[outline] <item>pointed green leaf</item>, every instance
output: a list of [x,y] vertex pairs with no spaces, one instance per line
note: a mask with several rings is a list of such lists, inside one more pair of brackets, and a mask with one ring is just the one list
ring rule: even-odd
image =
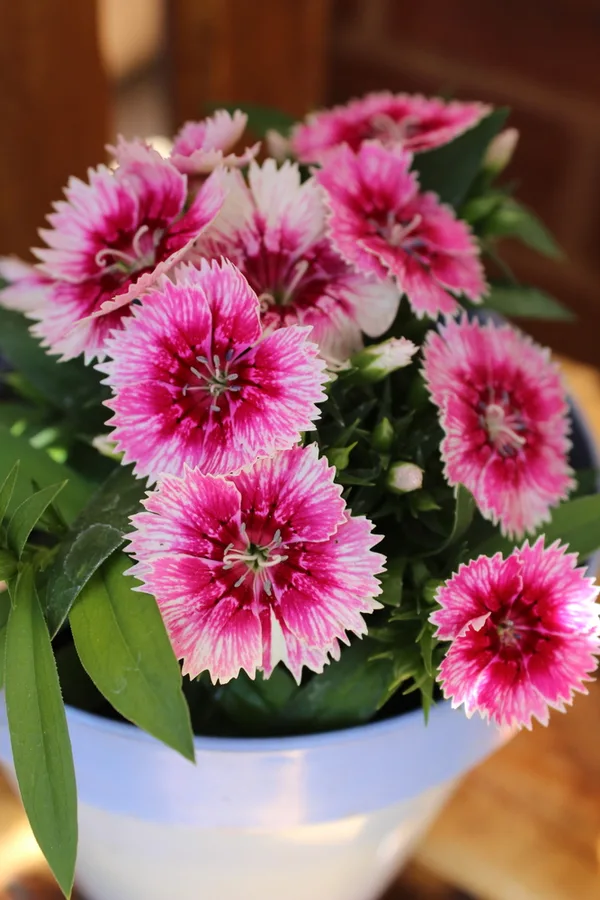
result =
[[559,258],[563,255],[560,248],[549,231],[534,213],[512,198],[506,198],[502,204],[498,206],[486,223],[485,228],[485,236],[501,237],[505,236],[518,238],[528,246],[542,254],[551,258]]
[[470,527],[476,509],[476,505],[473,497],[469,491],[461,484],[456,487],[454,517],[452,529],[448,537],[444,540],[442,544],[433,550],[427,552],[421,555],[424,557],[437,555],[448,547],[460,540]]
[[[563,543],[568,544],[571,551],[578,553],[583,562],[600,547],[600,494],[575,498],[563,503],[553,511],[551,522],[541,527],[529,541],[534,542],[539,536],[544,535],[546,547],[558,539]],[[515,547],[515,541],[496,534],[475,548],[471,554],[472,558],[482,554],[491,556],[498,551],[508,555]]]
[[51,634],[55,634],[62,625],[78,595],[101,564],[125,542],[125,533],[131,530],[129,517],[138,510],[146,489],[145,481],[134,478],[129,467],[120,467],[113,471],[93,495],[61,544],[60,549],[48,572],[47,586],[44,599],[45,612]]
[[37,596],[32,569],[24,568],[17,581],[7,627],[5,654],[5,697],[14,764],[21,795],[33,832],[64,894],[69,896],[73,883],[77,844],[77,812],[76,785],[72,754],[65,713],[50,639]]
[[0,691],[4,684],[5,658],[5,649],[7,626],[11,605],[8,593],[6,590],[0,594]]
[[414,161],[414,168],[418,171],[421,190],[431,190],[438,194],[441,200],[457,208],[465,198],[480,169],[485,152],[490,142],[502,128],[507,116],[507,109],[496,109],[476,126],[442,147],[417,154]]
[[0,548],[0,582],[5,582],[13,576],[17,570],[18,564],[13,554],[6,550]]
[[109,396],[109,390],[100,384],[102,377],[93,367],[84,365],[81,359],[60,362],[43,348],[40,343],[30,332],[31,322],[20,313],[0,307],[0,350],[4,358],[45,398],[55,407],[69,414],[81,415],[81,410],[95,405],[100,411],[102,400]]
[[132,590],[139,584],[132,578],[123,574],[131,565],[131,560],[121,553],[110,558],[86,585],[70,613],[70,623],[77,651],[84,668],[98,689],[120,714],[193,761],[194,751],[189,712],[182,690],[180,670],[154,598],[148,594]]
[[13,465],[0,488],[0,523],[4,519],[12,499],[13,493],[19,470],[19,459]]
[[7,540],[9,548],[20,558],[31,533],[49,505],[50,505],[67,483],[63,481],[62,483],[51,485],[40,490],[24,501],[15,511],[9,522],[7,530]]
[[34,449],[26,439],[12,435],[9,430],[0,425],[0,473],[8,472],[16,462],[20,461],[19,477],[16,483],[8,509],[11,514],[32,492],[31,486],[34,481],[41,487],[46,487],[68,479],[68,483],[57,498],[56,504],[61,514],[68,523],[72,522],[85,504],[92,492],[92,488],[75,472],[67,466],[53,461],[45,450]]
[[386,571],[379,576],[382,588],[382,592],[377,599],[386,606],[400,607],[402,601],[404,581],[404,576],[407,562],[405,558],[397,557],[399,558],[388,558],[386,566]]
[[483,301],[485,307],[510,317],[522,317],[536,319],[571,321],[576,319],[575,314],[554,298],[542,291],[535,288],[516,285],[494,285]]

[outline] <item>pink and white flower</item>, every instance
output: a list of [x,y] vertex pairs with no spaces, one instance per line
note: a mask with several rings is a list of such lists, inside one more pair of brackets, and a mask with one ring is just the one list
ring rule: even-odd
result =
[[244,133],[247,123],[247,115],[238,109],[231,115],[227,110],[217,110],[214,114],[200,121],[190,121],[185,123],[175,137],[170,159],[173,165],[181,172],[188,175],[207,175],[220,165],[238,167],[246,165],[255,157],[260,147],[260,142],[248,148],[239,156],[231,152]]
[[21,312],[27,315],[32,315],[37,311],[44,308],[48,302],[52,282],[35,266],[27,263],[15,257],[0,257],[0,278],[9,283],[0,290],[0,306]]
[[378,607],[379,583],[375,576],[381,572],[385,558],[371,549],[378,541],[367,518],[350,516],[333,479],[335,474],[313,444],[306,448],[297,447],[261,460],[235,474],[219,477],[204,474],[198,469],[185,469],[181,478],[166,475],[145,502],[146,511],[132,517],[131,551],[138,562],[131,572],[155,596],[177,657],[183,660],[183,672],[194,677],[207,670],[215,682],[228,682],[243,669],[253,678],[260,669],[266,677],[281,660],[299,682],[303,666],[320,673],[330,657],[339,658],[339,641],[348,642],[347,631],[361,636],[367,632],[363,616]]
[[441,423],[446,435],[440,449],[450,485],[463,484],[471,491],[483,515],[500,525],[503,533],[518,537],[535,529],[550,518],[550,510],[568,495],[574,484],[568,461],[569,441],[568,404],[557,366],[551,362],[548,351],[508,325],[481,324],[465,320],[450,322],[428,336],[424,352],[424,373],[433,402],[439,407]]
[[344,258],[359,271],[384,283],[392,279],[407,297],[417,316],[455,313],[458,307],[456,296],[463,295],[473,302],[479,302],[487,289],[477,243],[466,223],[456,217],[452,209],[441,203],[433,192],[420,193],[416,174],[410,171],[413,156],[404,150],[388,150],[378,142],[366,141],[355,154],[346,144],[330,154],[324,168],[316,173],[315,178],[325,190],[330,210],[329,229],[333,244]]
[[310,329],[296,325],[265,336],[261,327],[258,298],[239,271],[226,260],[222,264],[203,262],[199,269],[185,265],[178,270],[175,284],[165,278],[150,300],[140,306],[106,342],[105,349],[111,359],[97,366],[116,396],[106,403],[115,413],[108,423],[115,429],[110,436],[126,463],[135,462],[135,474],[155,479],[163,473],[181,474],[186,464],[206,473],[225,473],[244,466],[260,456],[291,447],[320,415],[316,404],[324,400],[325,364],[309,337]]
[[118,167],[114,172],[104,165],[89,171],[89,184],[72,177],[65,191],[66,200],[54,204],[55,212],[47,217],[52,228],[39,231],[48,247],[34,251],[41,262],[38,269],[52,284],[47,303],[36,311],[39,321],[33,329],[50,351],[68,359],[84,353],[86,361],[103,354],[106,338],[130,312],[126,308],[183,258],[196,238],[217,213],[223,200],[222,190],[213,176],[204,183],[186,209],[187,180],[173,165],[144,143],[121,141],[115,151]]
[[376,278],[358,273],[338,255],[326,234],[325,211],[322,192],[312,177],[302,184],[297,165],[286,162],[279,169],[272,159],[261,165],[250,163],[247,185],[241,173],[236,171],[222,172],[220,176],[227,196],[221,212],[196,244],[198,256],[212,258],[226,256],[239,267],[261,300],[263,325],[270,330],[298,323],[313,327],[312,338],[318,343],[324,356],[337,361],[343,360],[362,347],[362,332],[374,338],[384,333],[394,320],[399,302],[398,290],[391,283],[381,284]]
[[586,693],[585,682],[597,665],[595,655],[600,652],[599,606],[596,601],[599,590],[583,568],[576,568],[577,557],[557,542],[546,549],[542,537],[532,547],[527,543],[504,560],[500,553],[491,558],[482,556],[464,566],[437,592],[437,600],[441,608],[432,614],[431,621],[438,626],[436,637],[453,642],[440,668],[440,680],[446,697],[451,697],[454,708],[463,704],[468,717],[476,711],[499,725],[531,727],[532,717],[547,725],[550,706],[561,711],[572,702],[574,692]]
[[357,151],[365,140],[377,140],[388,147],[401,146],[413,152],[427,150],[444,145],[474,126],[491,111],[491,107],[475,102],[444,101],[438,98],[427,98],[420,95],[396,94],[379,91],[351,101],[345,105],[314,113],[293,129],[290,142],[292,151],[302,163],[326,163],[332,150],[344,144]]

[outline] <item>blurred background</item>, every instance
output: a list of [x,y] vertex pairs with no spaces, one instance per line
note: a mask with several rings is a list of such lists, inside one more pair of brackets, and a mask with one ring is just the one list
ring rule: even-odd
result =
[[[80,175],[105,158],[104,145],[119,133],[129,137],[172,133],[185,119],[202,117],[209,102],[270,104],[298,116],[315,107],[337,103],[370,90],[385,89],[477,99],[513,108],[511,121],[521,132],[517,153],[505,176],[518,184],[518,196],[543,218],[565,250],[565,259],[555,263],[514,245],[505,254],[523,280],[546,289],[576,310],[576,323],[524,323],[525,328],[571,360],[565,367],[570,385],[600,435],[600,227],[600,0],[412,0],[141,0],[0,0],[0,252],[26,255],[47,212],[71,174]],[[556,715],[549,729],[524,734],[466,779],[446,812],[417,852],[417,859],[387,900],[407,897],[446,900],[597,900],[600,896],[598,849],[600,837],[600,691],[578,700],[567,721]],[[20,872],[39,865],[36,851],[17,804],[0,784],[0,892]],[[47,882],[31,875],[9,897],[54,897]]]

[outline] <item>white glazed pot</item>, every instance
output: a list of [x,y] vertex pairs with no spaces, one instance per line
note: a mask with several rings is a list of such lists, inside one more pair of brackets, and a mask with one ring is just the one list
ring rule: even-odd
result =
[[[421,711],[357,728],[316,735],[273,739],[195,738],[196,766],[132,726],[96,717],[72,708],[67,710],[78,784],[80,829],[77,882],[87,900],[372,900],[386,886],[444,802],[456,779],[501,744],[509,735],[475,718],[470,720],[446,703],[433,709],[427,727]],[[10,767],[10,746],[3,702],[0,711],[0,757]]]

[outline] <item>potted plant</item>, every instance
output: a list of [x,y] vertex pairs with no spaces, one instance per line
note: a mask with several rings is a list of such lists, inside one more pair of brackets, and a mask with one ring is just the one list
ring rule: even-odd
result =
[[544,349],[496,315],[569,317],[554,299],[518,283],[497,257],[497,240],[509,234],[552,256],[558,249],[542,225],[496,181],[514,148],[515,132],[503,130],[506,112],[475,104],[379,93],[293,124],[264,110],[250,109],[252,131],[265,138],[272,155],[257,162],[258,144],[236,155],[248,113],[223,110],[181,129],[167,159],[141,140],[110,147],[112,166],[90,170],[88,182],[72,179],[48,219],[34,268],[13,258],[2,262],[0,351],[7,364],[0,407],[0,578],[0,650],[5,701],[0,737],[1,756],[15,775],[34,833],[65,895],[73,886],[79,829],[78,882],[89,900],[312,899],[373,898],[393,873],[461,773],[534,718],[546,724],[550,707],[564,709],[594,671],[599,642],[596,590],[583,564],[600,543],[600,499],[594,492],[593,453],[584,440],[570,458],[571,415],[558,369]]

